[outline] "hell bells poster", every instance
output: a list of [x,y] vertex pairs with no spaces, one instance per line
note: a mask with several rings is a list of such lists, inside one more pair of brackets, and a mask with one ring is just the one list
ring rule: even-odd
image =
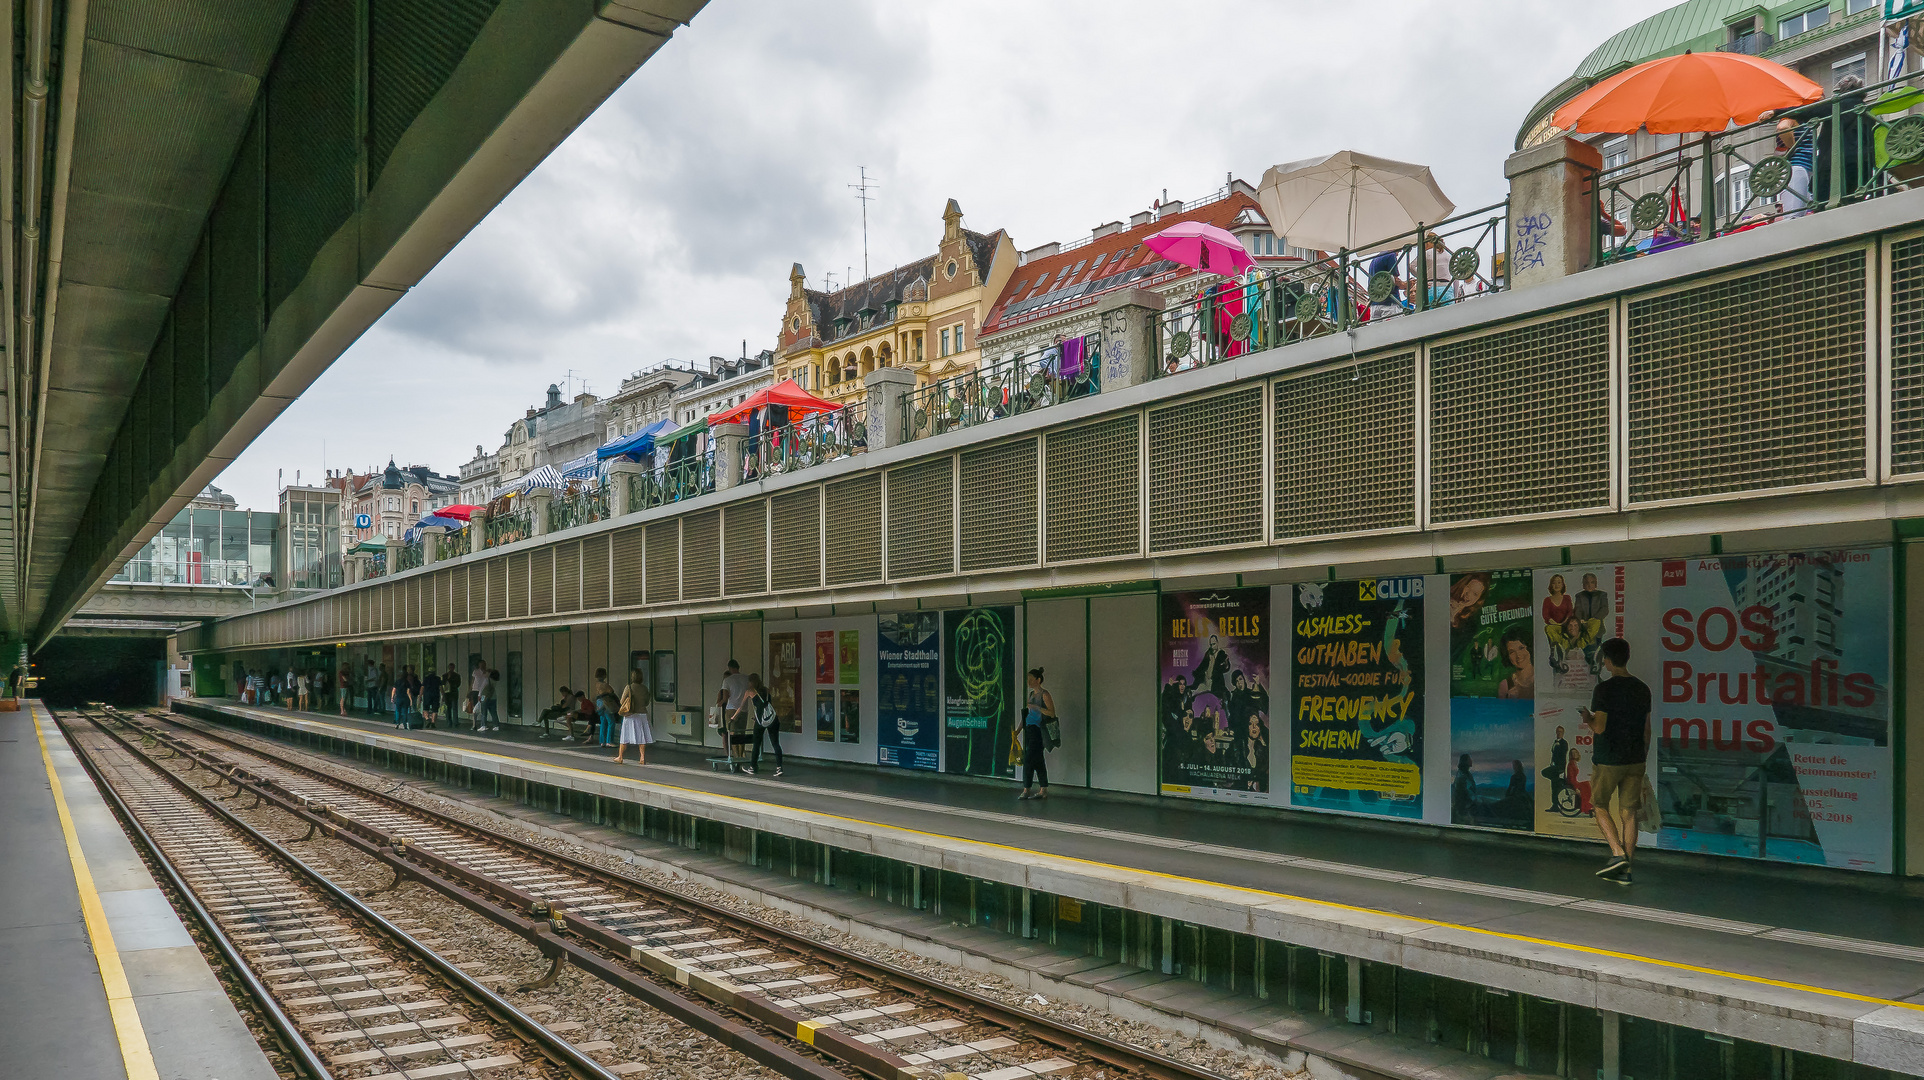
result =
[[1015,611],[1013,606],[944,611],[943,616],[944,658],[944,716],[947,772],[973,775],[1012,777],[1021,758],[1016,719],[1020,705],[1015,666]]
[[1301,807],[1410,818],[1422,817],[1424,578],[1412,576],[1294,585],[1290,804]]
[[1891,553],[1887,547],[1665,561],[1661,565],[1655,655],[1660,664],[1653,696],[1662,847],[1865,870],[1891,869],[1893,781],[1890,743]]
[[1160,629],[1160,785],[1163,793],[1266,801],[1270,788],[1269,623],[1270,590],[1265,587],[1162,594]]

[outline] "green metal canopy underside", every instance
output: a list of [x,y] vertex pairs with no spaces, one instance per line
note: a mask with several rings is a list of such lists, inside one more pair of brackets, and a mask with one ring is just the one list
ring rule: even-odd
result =
[[15,182],[7,258],[7,443],[0,488],[0,616],[7,632],[44,642],[97,586],[213,477],[706,1],[693,0],[191,0],[28,0],[8,71],[17,106],[0,146],[22,146],[45,115],[45,154],[8,154]]

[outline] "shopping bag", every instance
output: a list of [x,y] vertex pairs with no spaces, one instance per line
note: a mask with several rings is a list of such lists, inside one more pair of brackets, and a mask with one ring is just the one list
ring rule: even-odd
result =
[[1647,775],[1640,777],[1641,791],[1641,800],[1638,814],[1639,832],[1655,833],[1660,825],[1660,813],[1656,794]]

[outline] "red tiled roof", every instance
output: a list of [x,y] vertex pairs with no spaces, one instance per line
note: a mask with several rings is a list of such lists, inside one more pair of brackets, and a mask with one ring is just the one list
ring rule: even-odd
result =
[[[1083,288],[1076,300],[1083,300],[1128,284],[1140,284],[1158,275],[1132,278],[1127,273],[1162,261],[1141,244],[1143,240],[1180,221],[1199,221],[1229,229],[1238,215],[1247,209],[1261,213],[1257,200],[1239,191],[1232,191],[1227,197],[1135,226],[1049,257],[1035,259],[1018,268],[990,310],[980,333],[986,335],[1005,328],[1005,317],[1011,323],[1029,318],[1030,310],[1008,314],[1010,306],[1041,298],[1053,292]],[[1186,273],[1194,272],[1173,263],[1167,267]],[[1041,304],[1035,313],[1052,305]]]

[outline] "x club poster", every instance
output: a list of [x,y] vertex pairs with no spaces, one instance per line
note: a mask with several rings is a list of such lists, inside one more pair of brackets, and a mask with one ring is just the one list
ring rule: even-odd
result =
[[[1602,645],[1615,636],[1630,642],[1633,616],[1643,616],[1629,600],[1631,567],[1619,562],[1594,566],[1560,566],[1534,572],[1531,597],[1536,620],[1536,780],[1536,832],[1596,840],[1597,826],[1590,818],[1590,758],[1595,740],[1578,710],[1590,708],[1590,695],[1604,678]],[[1649,659],[1649,642],[1631,641],[1630,664],[1635,669]]]
[[1890,740],[1891,554],[1887,547],[1665,561],[1661,566],[1657,652],[1661,663],[1660,684],[1653,687],[1662,847],[1873,871],[1890,871],[1892,781]]
[[1496,570],[1457,574],[1450,579],[1448,612],[1450,660],[1450,747],[1453,760],[1450,791],[1451,823],[1528,831],[1533,827],[1534,754],[1533,747],[1535,680],[1532,589],[1533,578],[1530,570]]
[[1291,757],[1291,802],[1293,806],[1416,819],[1422,815],[1424,578],[1416,576],[1302,584],[1294,586]]
[[1160,785],[1163,793],[1265,801],[1270,791],[1269,623],[1270,591],[1267,587],[1162,594],[1160,629]]
[[946,739],[945,772],[973,775],[1013,777],[1021,756],[1016,721],[1019,704],[1015,665],[1015,612],[1013,606],[943,611],[944,667],[944,720]]
[[878,615],[877,678],[878,764],[903,768],[930,770],[938,769],[941,744],[940,711],[939,616],[931,611]]
[[776,711],[779,730],[785,733],[799,733],[802,729],[801,687],[803,670],[801,634],[794,632],[772,633],[768,636],[769,672],[767,684],[772,703]]

